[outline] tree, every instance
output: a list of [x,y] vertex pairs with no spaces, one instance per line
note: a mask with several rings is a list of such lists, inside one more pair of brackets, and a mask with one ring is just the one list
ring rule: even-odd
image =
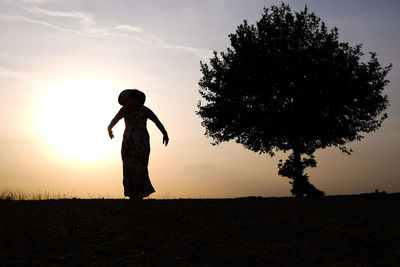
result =
[[328,147],[337,147],[348,155],[353,151],[345,146],[349,142],[362,139],[364,134],[378,129],[387,115],[384,111],[388,105],[387,95],[383,95],[383,90],[389,81],[385,78],[392,65],[382,67],[375,53],[370,53],[370,61],[362,62],[362,45],[351,46],[344,42],[339,42],[337,28],[327,29],[324,22],[305,7],[302,11],[293,13],[287,4],[264,9],[261,19],[254,25],[249,25],[245,19],[235,32],[229,35],[231,45],[226,52],[214,53],[208,64],[200,61],[202,76],[199,82],[200,92],[206,103],[199,101],[197,113],[202,119],[202,124],[206,130],[205,135],[214,139],[213,145],[226,141],[234,140],[250,150],[274,156],[277,151],[293,151],[284,163],[280,159],[278,175],[290,178],[292,186],[291,192],[295,197],[310,196],[323,196],[324,192],[317,189],[310,183],[303,169],[317,166],[313,154],[316,150]]

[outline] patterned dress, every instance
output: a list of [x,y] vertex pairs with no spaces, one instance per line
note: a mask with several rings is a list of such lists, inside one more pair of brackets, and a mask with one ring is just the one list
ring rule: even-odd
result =
[[123,137],[121,153],[123,164],[123,177],[124,195],[133,198],[142,198],[148,196],[155,191],[150,181],[148,173],[148,165],[150,150],[149,135],[146,126],[147,117],[145,115],[145,111],[147,107],[143,106],[136,110],[130,110],[124,117],[126,127],[124,133]]

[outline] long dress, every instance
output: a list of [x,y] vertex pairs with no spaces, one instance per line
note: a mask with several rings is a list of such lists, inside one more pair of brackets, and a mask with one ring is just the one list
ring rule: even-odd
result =
[[124,195],[133,198],[142,198],[148,196],[155,191],[150,181],[148,171],[148,167],[150,148],[149,135],[146,126],[147,118],[145,115],[145,111],[148,107],[142,106],[137,110],[132,110],[128,112],[124,116],[125,123],[126,127],[124,132],[122,144],[121,153],[123,164],[123,177]]

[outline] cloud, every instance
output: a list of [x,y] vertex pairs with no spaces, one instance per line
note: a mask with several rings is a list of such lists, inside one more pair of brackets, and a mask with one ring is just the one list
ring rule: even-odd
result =
[[204,49],[188,46],[170,44],[165,42],[158,37],[148,33],[142,27],[125,24],[119,24],[113,27],[98,27],[96,24],[95,15],[89,13],[72,11],[70,12],[49,10],[38,6],[38,5],[57,0],[22,0],[24,10],[34,15],[48,17],[58,17],[75,19],[82,26],[82,30],[76,30],[60,26],[47,22],[44,18],[38,19],[34,19],[24,16],[16,16],[0,15],[0,19],[26,22],[47,27],[59,31],[75,34],[86,37],[93,38],[123,39],[132,40],[156,47],[161,47],[165,49],[171,49],[185,51],[194,55],[200,58],[209,57],[212,53],[212,51]]
[[82,12],[69,12],[55,11],[51,11],[46,9],[40,8],[39,7],[34,5],[35,6],[25,6],[24,8],[29,12],[37,15],[41,15],[57,17],[64,17],[69,18],[78,19],[80,24],[83,26],[87,27],[95,24],[94,15]]
[[196,54],[199,58],[209,57],[212,55],[212,51],[211,50],[203,49],[187,46],[172,45],[168,44],[164,44],[163,47],[167,49],[174,49],[183,50]]
[[123,24],[119,25],[113,28],[116,30],[130,31],[135,32],[143,33],[143,28],[141,27],[128,25],[126,24]]
[[18,21],[27,22],[33,24],[45,26],[56,30],[70,33],[77,34],[83,36],[89,36],[79,31],[72,30],[70,29],[57,26],[54,25],[44,21],[32,19],[22,16],[15,16],[1,15],[0,13],[0,19],[11,21]]

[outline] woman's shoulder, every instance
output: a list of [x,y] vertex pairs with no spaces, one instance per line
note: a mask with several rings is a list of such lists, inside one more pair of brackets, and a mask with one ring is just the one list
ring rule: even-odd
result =
[[121,107],[118,113],[119,113],[121,117],[125,117],[127,113],[128,110],[126,106],[122,106],[124,107]]
[[143,104],[142,109],[143,113],[147,115],[151,112],[151,109],[144,105]]

